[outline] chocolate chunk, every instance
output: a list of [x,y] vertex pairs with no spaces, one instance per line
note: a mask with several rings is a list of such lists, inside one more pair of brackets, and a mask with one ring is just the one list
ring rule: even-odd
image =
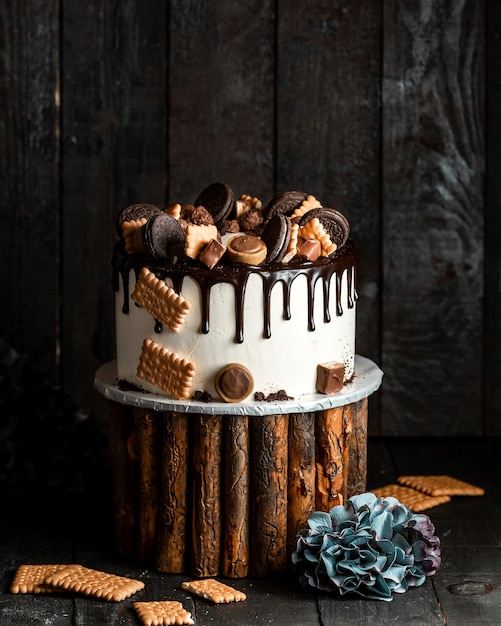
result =
[[322,247],[320,241],[313,239],[305,239],[299,238],[298,242],[297,247],[296,257],[302,259],[313,261],[317,260],[320,255],[322,251]]
[[216,389],[220,396],[227,402],[234,403],[242,401],[249,396],[252,391],[254,384],[253,377],[251,373],[244,365],[233,363],[226,366],[216,375],[215,384]]
[[318,218],[328,235],[332,243],[336,244],[338,250],[344,245],[348,239],[350,231],[349,223],[345,216],[338,211],[332,208],[324,208],[311,209],[303,215],[299,223],[300,227],[304,226],[308,222],[314,218]]
[[152,216],[145,225],[141,229],[143,245],[148,254],[157,260],[164,261],[169,258],[169,248],[174,245],[185,241],[185,235],[183,229],[177,220],[171,216],[161,212],[160,214]]
[[215,239],[211,239],[199,255],[198,260],[211,269],[216,265],[225,253],[226,249],[220,242]]
[[205,188],[200,194],[194,203],[195,207],[202,205],[212,216],[213,220],[216,225],[223,220],[228,218],[234,206],[235,201],[233,191],[227,184],[216,182]]
[[277,195],[268,203],[263,211],[264,217],[266,221],[272,218],[274,215],[279,214],[290,216],[296,208],[300,206],[304,200],[306,200],[308,196],[305,192],[299,191],[286,191],[288,192],[283,192]]
[[261,237],[262,241],[266,244],[267,250],[266,262],[280,262],[287,251],[291,236],[292,223],[289,217],[277,213],[269,220],[263,230]]
[[335,362],[320,364],[317,367],[317,376],[316,387],[318,392],[328,394],[339,392],[343,388],[344,382],[345,367],[343,363]]
[[232,220],[223,220],[218,226],[219,231],[221,236],[222,236],[228,233],[236,233],[240,232],[240,228],[238,220],[234,219]]
[[191,212],[190,219],[191,223],[198,225],[210,225],[214,224],[214,220],[211,214],[204,207],[200,205],[193,209],[192,214]]
[[254,231],[260,227],[263,222],[263,217],[261,209],[250,209],[247,211],[238,218],[238,222],[242,231],[247,232]]

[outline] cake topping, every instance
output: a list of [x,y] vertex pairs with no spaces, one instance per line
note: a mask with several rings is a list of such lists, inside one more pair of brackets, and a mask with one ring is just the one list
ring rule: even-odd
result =
[[291,216],[291,220],[302,217],[305,213],[315,208],[321,208],[321,204],[319,200],[317,200],[313,195],[308,195],[306,199],[303,201],[299,207],[295,209]]
[[289,217],[285,215],[277,213],[269,220],[262,233],[261,238],[265,242],[267,249],[267,253],[266,260],[268,263],[273,262],[280,262],[287,251],[291,237],[292,223]]
[[147,310],[151,314],[153,318],[166,325],[174,332],[179,332],[184,323],[184,319],[191,306],[182,296],[177,294],[173,289],[169,287],[161,280],[157,279],[153,273],[146,268],[142,268],[138,281],[130,298]]
[[310,261],[316,261],[321,254],[322,250],[321,243],[316,239],[304,239],[300,237],[298,239],[296,256],[301,259],[304,259]]
[[349,236],[350,229],[348,219],[338,211],[332,208],[320,208],[313,209],[305,213],[301,219],[300,224],[300,228],[305,226],[311,220],[318,219],[331,241],[335,244],[338,249],[344,246]]
[[268,203],[263,212],[266,221],[272,218],[276,213],[291,216],[294,210],[300,206],[303,201],[307,199],[308,195],[301,191],[286,191],[278,194]]
[[[263,338],[271,338],[271,292],[279,282],[283,288],[283,319],[291,319],[290,292],[292,283],[299,274],[306,277],[308,330],[315,331],[314,296],[315,286],[320,279],[323,283],[324,323],[330,322],[329,295],[332,281],[336,290],[336,316],[344,314],[341,299],[341,278],[347,269],[347,307],[352,309],[357,296],[355,283],[354,256],[353,246],[343,244],[350,231],[346,217],[334,209],[322,207],[318,199],[301,191],[291,191],[277,194],[261,212],[261,202],[258,198],[243,194],[235,204],[232,190],[225,184],[215,183],[204,190],[193,204],[176,203],[167,207],[164,212],[151,205],[134,205],[121,217],[153,211],[153,215],[141,228],[133,230],[133,246],[128,245],[130,264],[120,261],[113,279],[114,288],[118,290],[118,272],[122,275],[124,298],[123,312],[128,313],[128,272],[133,267],[137,278],[145,263],[144,256],[149,256],[158,263],[151,267],[157,278],[170,281],[175,292],[180,295],[186,273],[199,285],[202,300],[200,332],[207,335],[210,325],[210,300],[212,286],[222,282],[231,284],[235,292],[235,343],[243,343],[245,292],[248,279],[258,266],[265,264],[262,270],[264,304],[263,311]],[[254,226],[253,218],[264,219],[264,227],[244,234],[240,229],[238,217],[251,219],[247,226]],[[223,204],[225,217],[216,224],[204,223],[218,220]],[[328,256],[336,256],[336,265],[329,263]],[[226,252],[221,240],[224,235],[223,243],[228,239]],[[121,254],[117,248],[117,262]],[[285,264],[288,271],[283,273]]]
[[254,208],[247,211],[238,218],[238,223],[241,230],[245,232],[254,232],[262,226],[264,220],[261,209]]
[[209,211],[205,207],[200,205],[194,208],[190,216],[190,222],[197,225],[213,225],[214,221],[213,217]]
[[190,397],[190,391],[195,370],[195,365],[186,359],[183,359],[175,353],[171,352],[149,339],[145,339],[143,343],[141,356],[137,370],[138,377],[161,389],[176,399],[186,399]]
[[248,211],[252,210],[256,210],[261,211],[262,207],[262,202],[256,197],[252,197],[247,194],[242,194],[239,199],[235,203],[235,209],[236,217],[238,218]]
[[229,256],[233,261],[253,265],[257,265],[263,262],[266,258],[267,249],[264,241],[255,236],[249,235],[237,235],[229,240],[227,246]]
[[212,269],[219,261],[222,257],[226,251],[226,249],[220,242],[215,239],[211,239],[205,247],[200,254],[198,258],[200,262],[210,269]]
[[173,217],[177,220],[181,219],[181,215],[182,207],[180,203],[173,203],[175,204],[171,204],[164,208],[163,212]]
[[120,212],[117,217],[117,234],[121,237],[123,236],[122,227],[123,222],[125,222],[143,219],[148,219],[153,215],[161,213],[161,210],[155,205],[147,203],[137,203],[129,206]]
[[249,236],[237,236],[231,240],[232,249],[237,252],[244,252],[253,253],[259,251],[261,248],[261,243],[258,237],[253,236]]
[[202,225],[188,224],[186,234],[185,255],[193,259],[197,259],[200,253],[212,239],[217,239],[218,235],[218,231],[215,225]]
[[317,365],[317,373],[316,388],[319,393],[329,394],[339,392],[343,387],[344,382],[345,364],[333,361],[333,362]]
[[252,374],[244,365],[233,363],[226,366],[216,375],[215,382],[216,389],[220,396],[227,402],[240,402],[249,396],[252,391],[254,386],[254,382]]
[[205,188],[199,195],[194,203],[194,207],[202,206],[212,215],[214,223],[217,224],[229,216],[234,206],[235,201],[232,189],[225,183],[216,182]]
[[[299,230],[299,236],[304,239],[315,239],[319,241],[321,245],[321,255],[328,257],[336,251],[337,246],[330,238],[328,232],[324,229],[323,225],[317,217],[314,217],[303,224],[300,221]],[[314,213],[312,211],[308,213]]]
[[[145,251],[155,259],[161,261],[167,261],[169,254],[169,249],[173,244],[184,241],[184,233],[178,221],[170,215],[161,212],[150,217],[146,224],[141,228],[142,242]],[[137,242],[134,238],[134,246]]]
[[[130,254],[131,253],[140,252],[140,250],[137,250],[134,245],[134,236],[136,232],[140,231],[141,227],[147,222],[147,218],[142,218],[135,220],[131,220],[123,222],[121,226],[122,229],[126,252]],[[143,247],[141,240],[140,246],[142,250]],[[142,236],[139,236],[140,241]]]

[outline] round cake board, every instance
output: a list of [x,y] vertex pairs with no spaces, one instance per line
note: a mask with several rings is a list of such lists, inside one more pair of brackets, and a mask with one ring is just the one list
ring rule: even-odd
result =
[[107,399],[122,404],[157,411],[172,411],[189,413],[219,415],[238,415],[259,416],[320,411],[347,405],[368,397],[380,387],[383,376],[382,370],[369,359],[356,354],[355,359],[354,377],[338,393],[326,395],[319,393],[304,395],[299,398],[285,401],[255,401],[251,399],[235,404],[218,401],[204,402],[192,400],[179,401],[160,394],[136,390],[123,390],[117,376],[116,361],[111,361],[101,366],[96,372],[94,384],[96,389]]

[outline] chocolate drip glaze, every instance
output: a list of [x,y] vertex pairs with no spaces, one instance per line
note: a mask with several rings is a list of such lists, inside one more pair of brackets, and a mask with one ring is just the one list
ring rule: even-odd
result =
[[[151,259],[125,253],[120,243],[115,247],[112,263],[113,270],[112,283],[114,291],[118,291],[120,276],[122,281],[124,297],[122,308],[124,314],[129,313],[129,272],[134,269],[136,282],[142,267],[147,266],[160,280],[170,279],[174,290],[181,295],[184,278],[188,275],[198,283],[201,295],[201,310],[202,320],[200,332],[207,334],[210,330],[210,298],[212,286],[221,283],[228,283],[233,286],[235,293],[235,341],[241,344],[244,340],[244,308],[246,287],[250,274],[259,274],[263,282],[263,334],[265,338],[271,337],[271,294],[277,283],[282,282],[283,302],[283,319],[291,319],[290,296],[293,281],[300,275],[305,276],[307,284],[308,330],[315,331],[314,302],[315,290],[318,280],[322,280],[323,288],[323,319],[327,324],[331,319],[329,304],[331,280],[335,275],[336,301],[336,315],[340,317],[343,313],[341,298],[342,277],[345,272],[347,277],[347,307],[352,309],[358,297],[356,287],[356,258],[353,242],[349,242],[332,257],[326,258],[322,257],[314,262],[293,259],[287,266],[276,264],[267,264],[256,266],[236,263],[225,265],[221,264],[210,270],[188,259],[178,259],[174,265],[163,266],[155,263]],[[156,321],[155,331],[162,330]]]

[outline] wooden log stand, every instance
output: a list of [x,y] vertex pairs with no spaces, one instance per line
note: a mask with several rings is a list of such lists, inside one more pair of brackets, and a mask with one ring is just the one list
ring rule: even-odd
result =
[[112,457],[117,542],[120,553],[164,572],[189,573],[195,577],[222,576],[233,578],[277,576],[287,572],[296,536],[314,510],[326,511],[366,488],[368,397],[381,385],[382,371],[368,359],[356,356],[355,379],[339,393],[329,396],[317,394],[301,402],[253,403],[238,406],[222,403],[178,402],[155,395],[119,389],[114,362],[102,366],[96,375],[95,386],[110,402],[110,449]]

